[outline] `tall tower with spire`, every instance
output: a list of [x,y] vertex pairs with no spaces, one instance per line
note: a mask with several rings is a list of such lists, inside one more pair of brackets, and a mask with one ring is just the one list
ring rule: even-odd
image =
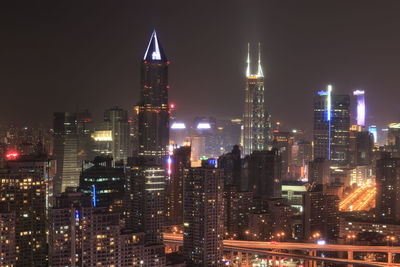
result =
[[139,145],[138,152],[139,156],[155,156],[158,160],[161,164],[166,156],[168,151],[167,147],[169,143],[169,127],[168,84],[168,68],[169,62],[159,41],[155,29],[152,34],[141,64],[141,88],[140,101],[137,107],[138,117],[138,141]]
[[127,188],[131,201],[127,208],[130,219],[128,219],[127,224],[134,232],[145,232],[144,242],[146,258],[144,261],[144,266],[165,266],[165,248],[163,244],[163,240],[162,229],[164,225],[165,217],[165,211],[164,207],[165,201],[167,175],[166,170],[166,164],[169,141],[168,70],[169,62],[157,37],[156,31],[153,31],[141,64],[141,87],[140,100],[135,109],[137,117],[138,129],[138,157],[132,159],[129,167],[127,173],[129,181]]
[[243,154],[248,155],[257,150],[263,150],[267,149],[268,141],[268,117],[265,111],[264,102],[264,77],[261,64],[261,45],[259,42],[258,47],[258,67],[257,74],[251,74],[250,65],[250,44],[248,44],[247,66],[246,73],[245,103],[243,119]]

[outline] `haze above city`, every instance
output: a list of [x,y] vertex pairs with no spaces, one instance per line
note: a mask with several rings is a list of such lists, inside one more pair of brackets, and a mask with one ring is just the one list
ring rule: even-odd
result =
[[328,83],[333,83],[335,93],[349,93],[357,88],[366,90],[367,124],[376,124],[381,127],[390,122],[399,120],[400,108],[397,102],[400,96],[398,71],[400,67],[400,36],[398,32],[400,24],[400,1],[354,1],[208,1],[112,1],[47,1],[35,2],[25,1],[16,3],[3,3],[0,12],[0,62],[0,96],[4,100],[0,108],[1,116],[0,123],[22,123],[35,122],[51,125],[53,112],[83,109],[89,110],[99,118],[105,108],[118,105],[131,111],[139,96],[140,78],[140,61],[151,33],[155,29],[171,63],[169,70],[170,82],[169,101],[177,105],[177,117],[188,120],[203,115],[225,118],[241,117],[243,113],[247,43],[251,44],[252,62],[256,63],[257,43],[262,43],[262,60],[265,77],[265,98],[267,110],[271,113],[273,121],[280,120],[284,127],[312,129],[313,96],[317,90],[325,88]]

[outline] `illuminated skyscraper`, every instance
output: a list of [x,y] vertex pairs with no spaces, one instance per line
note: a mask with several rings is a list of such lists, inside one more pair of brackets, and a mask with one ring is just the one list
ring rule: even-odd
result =
[[54,115],[53,127],[54,131],[54,149],[53,153],[57,163],[57,174],[54,181],[54,192],[57,194],[64,192],[67,187],[75,187],[79,186],[79,178],[82,162],[93,158],[93,153],[90,125],[91,121],[91,114],[87,111],[83,112],[55,112]]
[[332,86],[328,85],[327,91],[319,91],[314,100],[314,159],[319,158],[324,158],[330,160],[332,166],[345,166],[349,161],[349,157],[348,153],[350,142],[350,136],[349,132],[350,128],[350,99],[349,95],[336,95],[332,94]]
[[257,150],[261,151],[266,149],[269,142],[268,133],[268,117],[266,114],[264,104],[264,77],[261,65],[260,43],[259,45],[258,62],[258,70],[257,74],[250,74],[250,44],[248,47],[248,52],[246,76],[245,103],[243,119],[243,154],[248,155]]
[[144,156],[156,156],[161,162],[168,153],[167,147],[169,143],[169,127],[168,86],[168,68],[169,62],[157,37],[156,31],[153,31],[142,62],[141,73],[141,89],[140,100],[138,104],[138,121],[139,155]]
[[357,120],[357,125],[364,127],[365,125],[365,117],[366,113],[365,100],[365,94],[364,90],[357,90],[353,91],[353,96],[357,96],[357,117],[356,122]]

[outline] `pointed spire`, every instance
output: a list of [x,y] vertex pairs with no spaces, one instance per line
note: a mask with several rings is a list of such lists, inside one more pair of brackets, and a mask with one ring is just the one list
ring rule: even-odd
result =
[[247,63],[246,76],[249,77],[250,75],[250,43],[248,43],[248,48]]
[[143,60],[152,61],[167,61],[167,59],[163,49],[157,37],[157,34],[155,29],[152,34],[145,53]]
[[261,45],[259,42],[258,47],[258,71],[257,76],[260,77],[264,77],[261,65]]

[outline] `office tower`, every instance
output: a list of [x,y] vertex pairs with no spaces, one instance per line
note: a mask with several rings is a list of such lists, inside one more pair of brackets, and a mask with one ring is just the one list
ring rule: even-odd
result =
[[118,165],[112,166],[112,157],[97,156],[93,162],[84,164],[80,178],[80,183],[79,190],[84,193],[93,196],[95,206],[109,208],[109,210],[122,213],[123,211],[124,187],[126,182],[124,169],[124,165]]
[[8,160],[5,167],[0,170],[0,203],[8,205],[9,211],[13,213],[15,217],[15,242],[17,261],[15,266],[47,266],[47,255],[46,224],[47,210],[51,205],[52,187],[52,182],[54,175],[54,161],[48,160],[46,156],[40,155],[34,155],[30,156],[21,156]]
[[332,166],[339,167],[346,166],[349,162],[349,158],[348,154],[349,144],[350,114],[349,116],[350,99],[349,95],[336,95],[332,94],[332,86],[328,85],[327,91],[319,91],[314,100],[314,159],[319,158],[324,158],[331,161]]
[[144,239],[143,233],[134,233],[120,228],[118,214],[111,212],[106,208],[102,207],[93,207],[92,202],[93,200],[91,196],[67,188],[66,191],[57,198],[55,207],[50,211],[49,256],[50,266],[146,266],[143,241]]
[[255,151],[250,155],[249,160],[248,168],[250,185],[254,194],[254,198],[281,198],[281,185],[282,181],[281,174],[282,176],[281,165],[281,157],[277,149],[273,149],[270,151]]
[[139,155],[146,156],[157,156],[161,163],[168,153],[169,135],[169,127],[168,84],[168,68],[169,62],[157,37],[156,31],[153,31],[141,65],[141,87],[140,100],[138,104],[138,121]]
[[249,155],[254,151],[267,150],[270,140],[267,127],[268,119],[264,105],[264,77],[261,65],[260,43],[259,45],[258,62],[258,70],[257,74],[250,74],[250,45],[248,45],[248,52],[247,63],[246,78],[245,101],[243,120],[243,155]]
[[16,265],[16,248],[15,237],[16,239],[15,232],[15,217],[14,212],[10,212],[8,205],[5,203],[0,203],[0,262],[0,267],[10,267]]
[[78,148],[79,144],[76,123],[76,114],[67,112],[58,112],[54,114],[54,123],[53,127],[54,131],[54,149],[53,153],[57,163],[57,174],[54,180],[54,189],[56,195],[64,191],[66,187],[77,187],[79,184],[79,178],[80,168],[78,160]]
[[366,110],[365,103],[365,94],[364,90],[355,90],[354,92],[353,90],[353,95],[357,97],[357,106],[356,115],[357,113],[356,121],[358,126],[364,127],[365,125]]
[[328,241],[336,241],[339,235],[340,225],[338,205],[339,205],[339,199],[337,195],[331,195],[324,192],[323,185],[319,184],[315,184],[310,187],[305,195],[304,202],[304,215],[305,239],[316,241],[317,240],[313,240],[313,235],[319,232],[319,238]]
[[210,164],[203,163],[202,167],[188,169],[185,175],[184,184],[184,258],[188,266],[220,266],[222,262],[222,245],[224,233],[224,210],[223,201],[224,183],[223,170],[214,168],[215,160],[211,160]]
[[393,157],[388,153],[382,153],[381,157],[376,163],[376,178],[377,188],[376,203],[377,217],[384,219],[399,220],[400,218],[400,158]]
[[323,184],[327,184],[331,182],[330,175],[330,161],[324,158],[317,158],[310,162],[309,161],[308,179],[310,183]]
[[[82,222],[86,219],[80,215],[84,213],[83,209],[88,209],[92,208],[92,199],[91,197],[80,192],[76,192],[71,188],[67,188],[65,192],[56,197],[54,207],[50,210],[49,217],[49,266],[82,266],[82,243],[83,239],[82,226],[88,227],[87,222]],[[87,254],[90,251],[86,251]]]
[[183,225],[183,183],[184,173],[186,169],[190,168],[190,162],[191,148],[188,146],[183,146],[173,150],[173,153],[171,159],[172,163],[172,167],[167,193],[168,200],[167,203],[167,216],[169,224],[174,225]]
[[225,179],[224,184],[227,185],[231,185],[236,186],[240,191],[241,185],[241,170],[242,166],[241,153],[238,145],[234,145],[232,151],[223,155],[218,158],[218,167],[223,169],[224,171],[224,175]]
[[112,131],[112,148],[111,146],[113,161],[119,161],[123,160],[126,164],[127,160],[127,157],[130,156],[130,143],[129,145],[130,132],[128,120],[128,112],[118,107],[113,107],[113,108],[106,110],[104,114],[104,121],[106,125],[106,128]]
[[159,157],[152,158],[148,156],[146,157],[137,157],[130,160],[127,170],[127,194],[128,198],[127,203],[127,227],[133,230],[133,232],[143,232],[145,235],[144,239],[145,245],[145,250],[149,252],[149,262],[158,262],[158,264],[165,264],[165,254],[162,233],[162,227],[164,226],[165,216],[166,183],[167,175],[163,166],[159,162]]
[[68,187],[75,187],[79,186],[79,176],[81,169],[82,162],[93,158],[92,150],[91,129],[91,117],[88,111],[76,113],[68,112],[55,112],[54,115],[53,127],[54,133],[54,149],[53,154],[57,162],[57,174],[54,181],[55,194],[58,194],[64,191]]

